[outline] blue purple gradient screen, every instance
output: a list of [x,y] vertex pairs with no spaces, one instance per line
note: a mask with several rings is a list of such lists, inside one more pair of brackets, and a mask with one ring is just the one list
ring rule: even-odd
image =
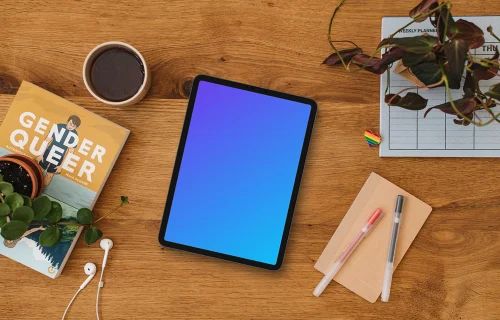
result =
[[176,243],[270,264],[276,264],[305,136],[311,109],[309,105],[229,87],[200,80],[189,129],[165,235],[165,240]]

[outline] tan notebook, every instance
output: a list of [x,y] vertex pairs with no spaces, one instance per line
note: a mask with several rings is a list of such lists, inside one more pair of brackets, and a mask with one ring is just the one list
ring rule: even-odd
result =
[[[376,301],[381,293],[385,267],[393,222],[396,199],[399,194],[406,196],[403,211],[403,216],[398,239],[394,266],[396,268],[418,233],[432,210],[430,206],[375,173],[371,173],[368,179],[335,232],[315,265],[316,269],[324,274],[331,266],[335,260],[364,225],[372,213],[378,208],[384,212],[384,216],[367,237],[358,246],[335,277],[335,281],[372,303]],[[329,286],[336,285],[333,281]]]

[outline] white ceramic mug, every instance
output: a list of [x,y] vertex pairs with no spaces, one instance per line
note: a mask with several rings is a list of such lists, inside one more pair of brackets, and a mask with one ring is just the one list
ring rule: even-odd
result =
[[[126,43],[115,41],[103,43],[95,47],[87,56],[84,62],[83,69],[83,80],[88,91],[98,100],[106,104],[116,106],[131,106],[142,100],[149,90],[151,83],[151,76],[149,68],[145,60],[138,50]],[[140,59],[144,69],[144,79],[142,84],[136,94],[127,100],[119,101],[111,101],[104,98],[98,94],[92,84],[91,77],[91,69],[94,61],[102,52],[114,48],[121,48],[129,51],[135,54]]]

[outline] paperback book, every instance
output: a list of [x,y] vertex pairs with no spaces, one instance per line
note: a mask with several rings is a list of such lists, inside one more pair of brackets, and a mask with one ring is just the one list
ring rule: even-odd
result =
[[[21,85],[11,106],[0,128],[0,156],[15,153],[30,157],[40,166],[45,178],[44,195],[60,203],[63,209],[63,221],[76,221],[76,213],[81,208],[88,208],[92,209],[125,143],[130,131],[37,86],[25,81]],[[0,254],[10,258],[52,278],[59,276],[82,230],[80,226],[62,226],[62,241],[54,247],[42,247],[37,241],[45,226],[34,226],[27,231],[22,238],[14,241],[5,240],[0,235]]]

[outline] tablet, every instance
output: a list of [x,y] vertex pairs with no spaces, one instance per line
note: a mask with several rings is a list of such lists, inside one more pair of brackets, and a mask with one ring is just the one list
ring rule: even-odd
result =
[[202,75],[194,79],[165,208],[158,241],[165,246],[259,267],[275,270],[281,267],[317,108],[316,103],[309,99]]

